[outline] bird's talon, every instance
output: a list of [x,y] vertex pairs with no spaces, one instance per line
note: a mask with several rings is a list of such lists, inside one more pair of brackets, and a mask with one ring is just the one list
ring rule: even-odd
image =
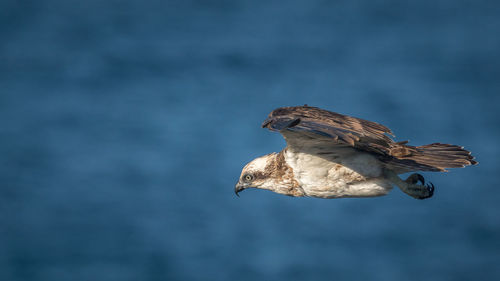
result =
[[426,185],[430,193],[434,193],[433,192],[435,188],[434,186],[431,182]]
[[[408,185],[405,192],[413,197],[417,199],[425,199],[429,198],[433,196],[435,189],[435,185],[431,182],[426,183],[428,184],[424,184],[424,180],[422,176],[418,174],[414,173],[405,181],[409,184]],[[423,184],[418,184],[418,182],[420,182]]]
[[425,180],[423,176],[421,174],[417,174],[418,181],[420,181],[423,186],[425,184]]
[[416,184],[420,181],[423,186],[425,184],[425,180],[423,176],[421,174],[415,173],[411,175],[406,179],[407,184],[408,183],[412,184]]
[[435,187],[433,183],[430,182],[424,186],[427,188],[428,193],[429,194],[423,197],[418,199],[426,199],[432,197],[435,189]]

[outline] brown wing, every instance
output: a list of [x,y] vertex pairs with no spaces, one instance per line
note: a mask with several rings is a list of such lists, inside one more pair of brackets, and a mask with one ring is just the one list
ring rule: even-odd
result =
[[278,131],[285,137],[288,147],[301,150],[310,150],[310,148],[326,145],[331,149],[348,147],[374,154],[389,167],[400,172],[417,171],[443,171],[447,168],[462,167],[476,163],[470,153],[459,146],[443,144],[436,144],[417,147],[406,145],[407,142],[395,142],[388,136],[393,134],[390,129],[380,124],[373,122],[332,112],[315,107],[305,106],[278,108],[270,113],[267,119],[263,122],[262,127],[274,131]]
[[298,136],[290,132],[301,134],[315,140],[311,142],[311,145],[316,145],[318,140],[325,141],[342,146],[347,146],[366,151],[383,155],[390,155],[391,146],[395,143],[387,134],[392,134],[390,129],[377,123],[324,110],[316,107],[304,106],[299,106],[295,107],[285,107],[279,108],[271,112],[266,120],[263,122],[262,127],[281,132],[284,136],[289,146],[294,146],[293,140],[290,135]]

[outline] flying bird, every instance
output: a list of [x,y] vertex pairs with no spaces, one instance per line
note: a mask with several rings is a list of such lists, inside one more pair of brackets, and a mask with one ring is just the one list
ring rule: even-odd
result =
[[280,153],[271,153],[255,159],[245,166],[235,187],[235,194],[249,188],[263,189],[290,196],[299,197],[335,198],[356,197],[372,197],[386,195],[394,185],[413,198],[424,199],[432,197],[434,192],[434,184],[426,183],[422,174],[414,173],[404,180],[398,174],[420,171],[445,172],[447,168],[458,168],[477,164],[470,152],[457,145],[436,143],[420,146],[407,145],[408,141],[396,142],[391,138],[392,132],[389,128],[377,123],[305,105],[294,107],[284,107],[273,110],[261,126],[281,133],[288,144]]

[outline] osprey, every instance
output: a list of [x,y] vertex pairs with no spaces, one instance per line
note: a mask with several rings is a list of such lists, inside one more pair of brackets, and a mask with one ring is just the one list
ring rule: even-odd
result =
[[386,195],[395,184],[405,193],[417,199],[430,198],[434,192],[434,185],[430,183],[426,184],[423,176],[417,173],[411,174],[406,180],[402,180],[397,174],[419,171],[445,172],[447,168],[457,168],[477,164],[470,152],[459,146],[455,145],[436,143],[420,146],[407,145],[408,141],[394,142],[389,136],[393,136],[391,130],[381,124],[332,112],[315,107],[306,106],[284,107],[272,111],[261,126],[281,133],[288,144],[280,153],[271,153],[253,160],[244,167],[235,189],[236,195],[243,190],[249,188],[265,189],[281,194],[298,197],[305,196],[323,198],[370,197]]

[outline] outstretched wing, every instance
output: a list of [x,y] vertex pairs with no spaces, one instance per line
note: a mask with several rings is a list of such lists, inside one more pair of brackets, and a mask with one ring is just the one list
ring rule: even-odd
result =
[[446,168],[454,168],[477,164],[470,152],[459,146],[447,144],[436,143],[417,147],[408,145],[407,141],[395,142],[388,136],[393,134],[390,129],[380,124],[365,120],[336,113],[307,105],[303,106],[278,108],[270,113],[267,119],[263,122],[262,127],[275,131],[279,131],[284,137],[287,142],[287,147],[296,151],[318,154],[342,154],[347,147],[350,152],[354,150],[371,153],[390,168],[400,173],[419,170],[424,171],[446,171]]
[[389,155],[394,142],[388,135],[393,135],[390,129],[377,123],[324,110],[316,107],[304,106],[298,106],[296,107],[283,107],[272,111],[262,125],[263,128],[267,128],[273,131],[278,131],[283,135],[287,142],[288,147],[298,150],[302,150],[318,146],[319,142],[323,145],[327,145],[332,148],[349,147],[381,155]]

